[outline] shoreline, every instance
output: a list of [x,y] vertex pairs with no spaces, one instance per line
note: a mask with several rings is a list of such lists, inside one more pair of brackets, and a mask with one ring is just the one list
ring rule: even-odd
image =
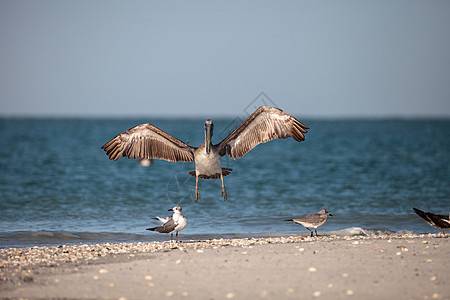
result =
[[[162,242],[170,240],[170,236],[161,234],[148,235],[131,233],[118,233],[102,232],[98,233],[84,232],[52,231],[45,231],[25,232],[17,231],[19,232],[6,233],[0,234],[0,249],[42,247],[50,247],[63,245],[68,246],[76,246],[86,244],[94,245],[112,243],[141,243]],[[285,237],[303,235],[307,236],[308,230],[303,231],[275,232],[226,233],[182,234],[179,239],[187,241],[223,239],[237,239],[254,238]],[[320,231],[320,235],[325,236],[372,236],[414,234],[423,234],[420,232],[414,232],[406,229],[395,231],[387,229],[366,229],[359,227],[350,227],[337,230]]]
[[450,248],[450,239],[443,238],[442,234],[397,234],[373,236],[321,236],[312,238],[307,236],[267,237],[198,240],[183,241],[179,243],[166,241],[160,242],[115,243],[0,249],[0,286],[1,298],[114,298],[133,299],[151,296],[158,297],[209,299],[278,298],[298,298],[300,294],[312,299],[360,298],[375,299],[386,296],[407,299],[450,299],[450,275],[447,270],[450,263],[448,252]]

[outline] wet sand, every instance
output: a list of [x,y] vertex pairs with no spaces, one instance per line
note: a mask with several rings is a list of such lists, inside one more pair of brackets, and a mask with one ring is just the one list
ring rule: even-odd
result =
[[225,239],[199,241],[135,243],[0,249],[0,298],[46,299],[50,298],[89,299],[383,299],[450,299],[450,239],[438,234],[417,235],[406,234],[391,236],[387,235],[374,237],[354,236],[349,237],[327,236],[315,238],[303,236],[294,237]]

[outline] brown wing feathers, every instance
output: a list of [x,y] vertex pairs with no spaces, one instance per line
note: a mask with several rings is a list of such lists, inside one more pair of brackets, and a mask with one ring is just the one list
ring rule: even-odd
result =
[[175,162],[178,161],[194,161],[193,148],[154,126],[150,124],[143,124],[132,128],[117,136],[103,146],[102,147],[111,160],[117,160],[122,156],[130,158],[135,158],[162,159]]
[[[293,117],[276,108],[271,107],[261,106],[218,145],[220,155],[228,154],[233,159],[239,158],[243,156],[260,143],[264,143],[274,139],[283,139],[291,137],[299,142],[305,139],[304,134],[308,128]],[[110,158],[112,160],[118,160],[121,156],[132,158],[162,159],[175,162],[178,161],[194,161],[194,148],[189,146],[163,131],[152,125],[147,123],[132,128],[116,137],[102,147]]]
[[292,122],[291,135],[296,141],[300,142],[304,140],[305,140],[304,134],[302,133],[307,133],[307,130],[305,129],[310,129],[304,125],[294,118],[292,116]]
[[223,155],[226,153],[233,159],[239,158],[243,156],[260,143],[264,143],[274,139],[283,139],[291,137],[300,142],[305,139],[304,135],[308,128],[293,117],[276,108],[262,106],[251,115],[227,137],[219,144],[220,154]]

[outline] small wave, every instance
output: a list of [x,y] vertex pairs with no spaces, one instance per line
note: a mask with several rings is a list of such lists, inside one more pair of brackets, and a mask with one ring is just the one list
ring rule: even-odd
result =
[[324,234],[330,235],[345,236],[371,236],[392,235],[400,235],[413,232],[405,230],[397,231],[393,231],[386,229],[364,229],[360,227],[349,227],[351,228],[347,228],[335,231],[329,231]]
[[[21,248],[37,246],[51,246],[66,245],[89,244],[116,243],[143,242],[165,241],[171,238],[167,235],[145,235],[129,233],[93,233],[87,232],[47,231],[25,232],[0,232],[0,248]],[[211,234],[199,234],[183,235],[183,239],[190,240],[202,240],[222,238],[228,239],[239,238],[246,238],[277,237],[293,235],[299,235],[299,233],[288,233],[266,232],[264,233],[233,233]],[[320,231],[318,235],[355,236],[370,236],[393,235],[401,235],[412,232],[405,230],[397,231],[393,231],[386,229],[366,229],[359,227],[352,227],[333,231]],[[310,235],[305,233],[302,235]]]

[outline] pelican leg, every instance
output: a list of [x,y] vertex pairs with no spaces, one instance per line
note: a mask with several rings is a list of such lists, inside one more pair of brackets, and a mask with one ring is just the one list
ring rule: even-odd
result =
[[224,197],[224,201],[227,200],[227,196],[225,187],[224,182],[224,178],[223,174],[220,175],[222,186],[222,196]]
[[196,180],[195,193],[195,199],[196,197],[195,201],[197,204],[199,197],[200,199],[200,195],[198,187],[199,178],[200,177],[196,176]]

